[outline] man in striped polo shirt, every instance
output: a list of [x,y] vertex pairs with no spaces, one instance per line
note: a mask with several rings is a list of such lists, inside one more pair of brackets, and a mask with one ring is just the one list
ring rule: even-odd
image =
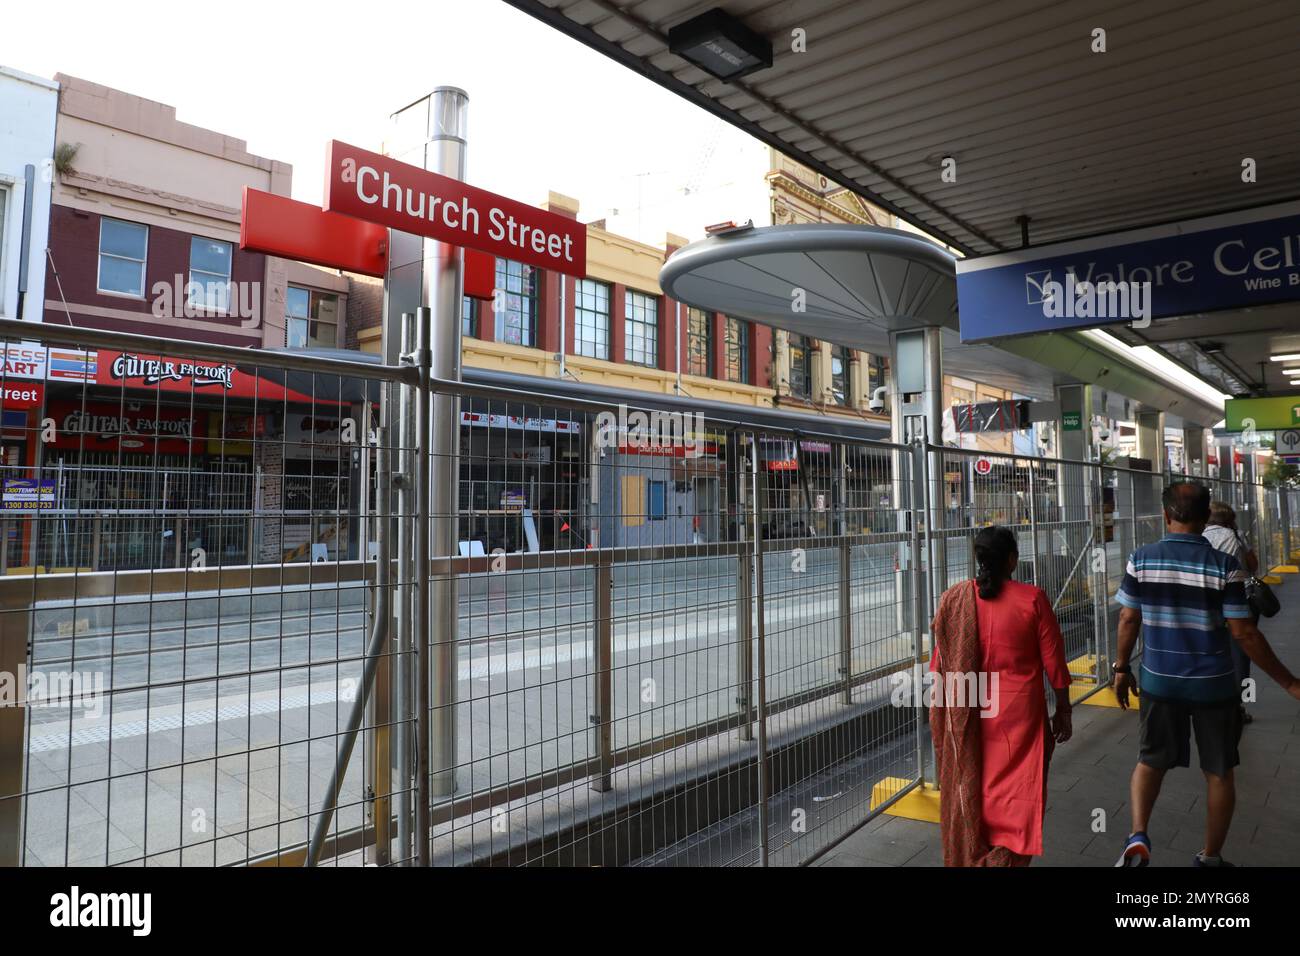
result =
[[[1209,489],[1190,482],[1177,482],[1164,489],[1163,504],[1167,533],[1160,541],[1137,549],[1130,558],[1116,598],[1121,607],[1113,685],[1120,707],[1128,709],[1130,690],[1140,699],[1140,753],[1130,784],[1133,830],[1117,866],[1145,866],[1150,858],[1150,842],[1145,831],[1166,770],[1190,764],[1190,730],[1195,732],[1200,766],[1207,780],[1207,823],[1204,849],[1194,857],[1193,866],[1227,865],[1220,855],[1236,802],[1233,769],[1239,762],[1237,745],[1241,734],[1240,697],[1229,641],[1236,640],[1252,661],[1299,700],[1300,683],[1280,661],[1254,623],[1244,590],[1245,572],[1235,557],[1212,546],[1202,535],[1211,512]],[[1144,639],[1139,683],[1134,685],[1130,662],[1139,634]]]

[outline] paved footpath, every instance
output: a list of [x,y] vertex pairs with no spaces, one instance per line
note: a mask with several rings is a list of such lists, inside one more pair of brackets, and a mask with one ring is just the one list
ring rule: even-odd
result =
[[[1111,866],[1116,860],[1129,829],[1128,781],[1137,756],[1137,714],[1108,707],[1081,705],[1075,707],[1074,738],[1055,752],[1049,777],[1049,799],[1044,825],[1044,854],[1034,866]],[[1255,668],[1259,699],[1251,708],[1255,721],[1245,728],[1241,746],[1242,761],[1237,770],[1237,808],[1223,855],[1241,866],[1300,866],[1300,705]],[[942,866],[938,825],[882,814],[817,862],[821,866]],[[1204,841],[1205,781],[1192,758],[1192,767],[1168,772],[1150,826],[1154,866],[1187,866]],[[1300,577],[1289,575],[1278,591],[1284,609],[1275,619],[1263,621],[1260,626],[1281,658],[1295,672],[1300,674]],[[1093,833],[1093,817],[1098,807],[1106,813],[1106,833]]]

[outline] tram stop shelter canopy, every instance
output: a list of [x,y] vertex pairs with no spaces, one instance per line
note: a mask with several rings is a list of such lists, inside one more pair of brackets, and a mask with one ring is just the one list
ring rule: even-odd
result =
[[986,380],[991,372],[1000,384],[1032,398],[1051,400],[1056,385],[1101,381],[1108,390],[1193,424],[1213,425],[1223,411],[1142,366],[1120,348],[1109,348],[1104,340],[1074,332],[987,344],[962,343],[959,333],[954,255],[924,237],[901,230],[837,224],[809,224],[746,228],[694,242],[675,253],[662,268],[659,282],[669,296],[697,307],[746,318],[875,354],[890,354],[890,333],[930,327],[941,327],[944,371],[957,376]]

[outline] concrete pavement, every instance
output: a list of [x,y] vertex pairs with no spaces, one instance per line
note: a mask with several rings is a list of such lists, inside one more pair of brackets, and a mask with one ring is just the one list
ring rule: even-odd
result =
[[[1083,704],[1075,707],[1074,738],[1056,750],[1049,774],[1049,797],[1044,826],[1044,854],[1034,866],[1110,866],[1116,861],[1130,828],[1128,782],[1136,759],[1138,720],[1136,712]],[[1250,707],[1255,721],[1245,728],[1241,744],[1242,762],[1236,771],[1237,807],[1223,856],[1234,864],[1249,866],[1300,866],[1300,717],[1300,705],[1254,667],[1260,700]],[[1205,782],[1193,755],[1191,767],[1168,772],[1148,830],[1153,844],[1152,866],[1187,867],[1204,842]],[[822,858],[816,865],[839,866],[942,866],[938,825],[882,814]],[[1300,580],[1290,575],[1279,590],[1283,611],[1260,625],[1279,656],[1295,672],[1300,673],[1300,617],[1293,608],[1300,599]],[[1105,832],[1093,832],[1096,810],[1105,812]]]

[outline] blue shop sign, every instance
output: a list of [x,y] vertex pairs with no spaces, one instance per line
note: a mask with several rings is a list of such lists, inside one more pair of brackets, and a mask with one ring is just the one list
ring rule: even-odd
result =
[[961,340],[967,342],[1031,333],[1087,328],[1132,320],[1128,316],[1061,315],[1062,309],[1045,307],[1047,283],[1063,284],[1072,272],[1075,282],[1148,283],[1151,319],[1300,300],[1300,203],[1292,203],[1007,253],[961,260],[956,264]]

